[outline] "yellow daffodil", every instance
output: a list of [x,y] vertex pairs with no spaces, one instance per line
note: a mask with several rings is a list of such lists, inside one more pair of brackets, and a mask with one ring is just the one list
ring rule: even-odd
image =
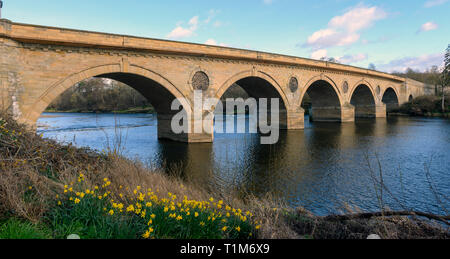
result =
[[150,233],[151,232],[147,231],[141,236],[145,239],[148,239],[150,237]]

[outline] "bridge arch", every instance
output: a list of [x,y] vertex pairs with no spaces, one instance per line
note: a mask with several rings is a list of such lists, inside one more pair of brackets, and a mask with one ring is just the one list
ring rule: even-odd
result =
[[[143,95],[154,107],[158,116],[158,128],[159,138],[167,138],[180,141],[183,136],[176,136],[171,134],[170,123],[172,116],[181,111],[172,111],[171,108],[172,101],[176,99],[180,100],[183,109],[189,117],[192,111],[191,104],[187,99],[170,80],[155,72],[139,66],[127,65],[125,69],[124,64],[108,64],[89,68],[72,74],[48,87],[35,103],[31,106],[33,110],[23,114],[26,121],[34,125],[42,113],[56,98],[71,87],[84,80],[94,77],[98,77],[112,79],[123,83],[133,88]],[[189,125],[190,121],[185,122]]]
[[356,84],[351,92],[350,99],[350,104],[355,107],[355,117],[359,118],[372,117],[376,117],[376,107],[377,99],[374,91],[370,84],[364,80],[362,80]]
[[383,94],[382,101],[382,102],[386,104],[386,108],[388,112],[399,107],[400,102],[399,101],[399,96],[396,90],[392,87],[388,87]]
[[[279,123],[281,129],[288,129],[288,109],[290,106],[289,100],[286,95],[284,90],[276,80],[266,72],[253,70],[245,70],[235,74],[226,80],[220,87],[214,95],[214,98],[220,100],[228,90],[232,88],[236,84],[245,90],[249,96],[256,99],[257,104],[261,98],[267,98],[268,109],[270,109],[271,99],[275,98],[280,100],[279,105]],[[224,104],[223,109],[227,106]],[[257,111],[259,112],[259,107]],[[270,112],[268,111],[268,116]]]
[[261,98],[271,98],[280,97],[286,107],[289,107],[290,103],[285,92],[278,82],[271,76],[267,73],[261,71],[245,70],[247,71],[242,71],[235,74],[224,82],[220,87],[213,97],[220,99],[224,95],[227,90],[231,88],[234,83],[248,79],[253,78],[258,80],[262,82],[261,80],[265,81],[270,84],[272,89],[276,90],[277,95],[276,97],[275,92],[271,92],[271,96],[264,96],[264,94],[257,94],[255,90],[253,94],[252,94],[250,89],[245,89],[245,86],[241,86],[245,91],[250,90],[250,95],[259,95],[252,97]]
[[350,90],[349,92],[350,94],[350,99],[354,94],[354,93],[357,89],[359,87],[362,85],[366,86],[371,93],[376,103],[378,99],[379,101],[379,97],[377,95],[376,90],[372,85],[372,84],[367,81],[368,80],[363,79],[354,84],[353,86]]
[[303,103],[306,95],[310,97],[312,105],[310,113],[312,119],[316,121],[342,121],[342,110],[344,106],[344,102],[341,93],[339,89],[333,80],[327,76],[322,75],[311,78],[307,83],[302,92],[300,96],[300,103]]
[[342,106],[344,105],[344,101],[342,97],[341,92],[338,87],[336,83],[330,77],[323,75],[319,75],[309,79],[305,86],[303,88],[300,96],[300,100],[303,100],[309,89],[313,84],[319,81],[323,81],[327,83],[328,83],[329,86],[332,87],[337,96],[338,97],[340,106]]

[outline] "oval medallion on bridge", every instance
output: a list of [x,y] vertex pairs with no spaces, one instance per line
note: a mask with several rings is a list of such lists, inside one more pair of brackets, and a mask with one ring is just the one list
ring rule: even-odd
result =
[[379,96],[381,94],[381,90],[380,86],[377,86],[376,91]]
[[295,93],[298,89],[298,82],[297,78],[293,77],[291,79],[290,78],[289,87],[292,93]]
[[195,73],[192,79],[192,85],[195,91],[196,90],[200,90],[204,91],[208,89],[210,84],[208,75],[205,73],[201,71],[199,71]]
[[346,80],[343,85],[343,89],[344,93],[347,93],[349,89],[348,83]]

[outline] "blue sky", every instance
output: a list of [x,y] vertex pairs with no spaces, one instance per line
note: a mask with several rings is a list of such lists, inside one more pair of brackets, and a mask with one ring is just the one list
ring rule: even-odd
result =
[[423,70],[433,65],[441,65],[445,48],[450,44],[450,0],[370,1],[336,0],[307,1],[299,0],[152,0],[148,1],[138,0],[119,1],[115,0],[3,0],[4,6],[2,12],[3,18],[18,22],[80,29],[209,44],[257,50],[310,58],[334,57],[342,63],[365,67],[373,62],[379,70],[390,72],[403,70],[409,67],[419,70]]

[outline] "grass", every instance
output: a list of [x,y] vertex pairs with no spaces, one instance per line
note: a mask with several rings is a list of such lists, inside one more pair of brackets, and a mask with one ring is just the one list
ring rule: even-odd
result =
[[78,204],[67,201],[59,205],[55,204],[54,208],[49,211],[48,215],[46,215],[45,220],[53,232],[52,234],[54,238],[63,239],[72,234],[76,234],[84,239],[136,239],[143,233],[144,225],[132,217],[124,217],[109,215],[102,210],[108,205],[90,196]]
[[11,218],[6,221],[0,224],[0,239],[47,239],[51,237],[50,230],[41,226],[28,222],[14,218]]

